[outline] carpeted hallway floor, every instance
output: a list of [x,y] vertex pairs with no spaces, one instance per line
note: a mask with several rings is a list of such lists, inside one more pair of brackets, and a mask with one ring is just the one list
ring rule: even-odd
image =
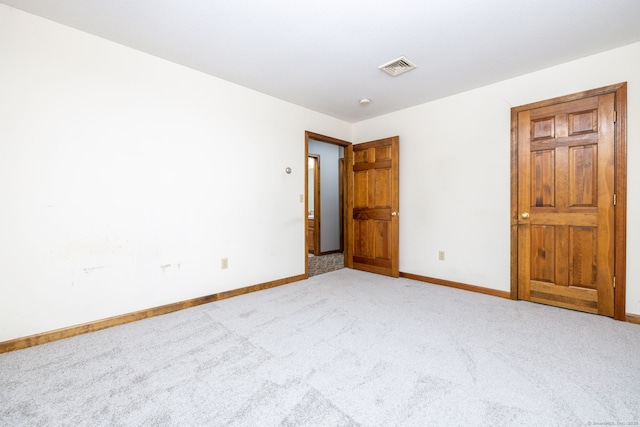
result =
[[334,253],[326,255],[316,256],[309,254],[309,277],[314,276],[325,273],[338,270],[344,268],[344,253]]

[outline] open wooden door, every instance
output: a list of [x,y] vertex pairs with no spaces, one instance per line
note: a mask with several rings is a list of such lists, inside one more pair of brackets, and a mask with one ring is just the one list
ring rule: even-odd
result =
[[355,145],[347,147],[346,154],[348,195],[346,208],[347,234],[345,249],[345,262],[347,267],[395,277],[399,276],[399,136]]
[[615,313],[616,297],[624,299],[624,289],[616,289],[616,273],[624,262],[624,242],[617,241],[617,232],[625,228],[623,212],[615,212],[624,208],[623,177],[617,165],[622,168],[620,147],[616,108],[616,91],[605,89],[517,108],[513,112],[516,123],[517,153],[515,157],[517,170],[513,218],[516,222],[517,268],[517,298],[613,317],[624,316],[624,311]]

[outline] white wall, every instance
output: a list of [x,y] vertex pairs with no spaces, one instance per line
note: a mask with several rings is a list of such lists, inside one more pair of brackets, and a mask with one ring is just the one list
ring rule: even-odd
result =
[[[640,313],[640,250],[640,129],[640,42],[631,45],[495,84],[358,123],[353,126],[354,141],[362,142],[398,134],[400,139],[400,271],[508,291],[510,286],[510,108],[546,99],[626,81],[628,85],[628,219],[627,252],[627,313]],[[446,251],[446,261],[438,261],[438,250]]]
[[[304,130],[347,140],[365,141],[400,134],[401,168],[401,271],[504,290],[509,290],[509,116],[511,107],[628,80],[628,149],[629,173],[627,312],[640,314],[640,222],[640,130],[640,44],[635,44],[423,105],[351,125],[22,12],[0,4],[0,341],[21,337],[151,307],[304,273],[306,209],[298,199],[304,191]],[[220,270],[220,258],[229,257],[229,270]],[[446,261],[437,261],[438,250],[446,250]],[[283,171],[288,165],[294,170],[290,176]]]
[[[304,274],[306,210],[299,198],[304,192],[305,157],[304,130],[350,140],[352,126],[343,122],[13,9],[0,4],[0,341],[16,338],[187,299],[297,275]],[[222,257],[229,257],[229,269],[220,270]],[[284,172],[288,166],[294,170],[290,176]]]
[[339,163],[341,146],[336,145],[309,139],[309,154],[318,154],[320,157],[320,189],[321,193],[320,198],[320,222],[320,250],[323,252],[335,251],[340,249],[340,215],[339,192]]

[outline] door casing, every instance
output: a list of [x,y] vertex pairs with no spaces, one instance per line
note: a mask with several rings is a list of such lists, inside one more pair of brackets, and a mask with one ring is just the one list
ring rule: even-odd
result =
[[614,245],[614,275],[615,279],[614,298],[614,318],[618,320],[626,320],[626,222],[627,200],[627,153],[626,130],[627,83],[617,84],[516,107],[511,109],[511,274],[511,290],[510,294],[512,299],[519,299],[518,290],[518,188],[518,113],[529,110],[611,93],[615,94],[614,108],[616,116],[615,121],[615,138],[614,147],[615,153],[614,170],[615,216]]

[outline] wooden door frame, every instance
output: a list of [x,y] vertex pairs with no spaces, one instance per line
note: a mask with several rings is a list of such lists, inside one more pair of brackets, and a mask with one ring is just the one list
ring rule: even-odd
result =
[[[305,146],[304,169],[306,172],[308,167],[309,147],[309,138],[317,141],[340,146],[345,148],[353,144],[350,142],[309,131],[305,131]],[[307,240],[308,236],[307,230],[308,206],[308,171],[305,175],[304,211],[304,234],[305,250],[304,254],[305,270],[305,277],[309,278],[308,244]],[[345,216],[346,203],[344,203],[344,199],[349,197],[348,193],[343,192],[344,196],[343,200],[342,213],[343,219]],[[341,189],[346,189],[345,182],[345,174],[342,173],[340,185]],[[342,235],[344,236],[344,230],[341,230]],[[342,227],[346,226],[344,221]]]
[[614,218],[615,223],[614,238],[614,258],[615,262],[614,273],[615,280],[614,299],[614,319],[626,321],[626,241],[627,181],[627,82],[607,86],[512,108],[511,113],[511,259],[511,284],[510,297],[515,300],[519,299],[518,290],[518,124],[518,113],[529,110],[611,93],[615,94],[614,108],[616,113],[614,151],[615,149],[614,177],[614,192],[616,200]]

